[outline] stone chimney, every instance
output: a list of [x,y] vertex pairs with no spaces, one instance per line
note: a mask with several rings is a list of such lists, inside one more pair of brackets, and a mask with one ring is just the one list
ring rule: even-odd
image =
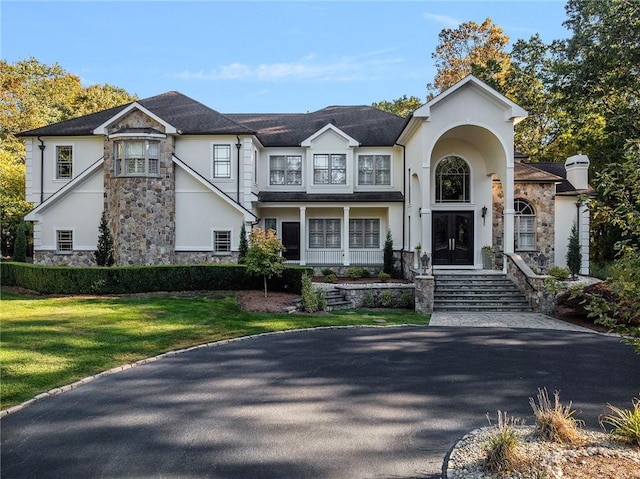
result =
[[576,190],[581,190],[588,189],[588,171],[590,162],[587,156],[582,154],[578,154],[570,157],[565,162],[566,177]]

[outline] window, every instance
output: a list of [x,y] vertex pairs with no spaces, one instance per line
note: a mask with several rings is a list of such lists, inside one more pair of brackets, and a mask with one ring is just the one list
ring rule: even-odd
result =
[[73,250],[73,232],[70,230],[58,230],[56,233],[57,246],[56,247],[58,253],[71,253]]
[[466,161],[459,157],[451,156],[442,160],[438,165],[436,169],[436,186],[435,184],[436,195],[435,199],[437,203],[447,203],[458,202],[466,203],[470,202],[469,186],[470,182],[470,170]]
[[390,163],[391,165],[390,155],[362,155],[358,157],[358,183],[361,185],[391,185]]
[[341,219],[309,219],[309,248],[341,248]]
[[213,145],[213,178],[231,178],[231,145]]
[[72,179],[72,173],[73,147],[69,145],[63,146],[56,146],[56,179]]
[[380,248],[380,224],[379,219],[350,219],[349,224],[349,248]]
[[270,185],[302,185],[302,156],[287,156],[281,155],[279,156],[270,156]]
[[515,215],[514,219],[515,239],[515,246],[516,250],[535,250],[535,213],[531,204],[523,199],[516,199],[514,202]]
[[227,230],[218,230],[214,232],[214,253],[231,253],[231,231]]
[[277,219],[275,218],[265,218],[264,223],[265,231],[267,231],[272,230],[277,231]]
[[160,142],[149,140],[128,140],[124,141],[117,141],[115,144],[115,172],[116,176],[154,176],[159,175],[159,162]]
[[314,184],[346,184],[346,154],[316,154],[314,157]]

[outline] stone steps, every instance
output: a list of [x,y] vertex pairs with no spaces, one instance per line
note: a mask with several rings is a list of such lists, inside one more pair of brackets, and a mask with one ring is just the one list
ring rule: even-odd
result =
[[[326,311],[332,311],[344,309],[350,309],[354,307],[351,301],[346,299],[343,292],[339,290],[334,288],[324,289],[325,296],[327,301]],[[299,309],[301,309],[302,297],[294,299],[293,304]]]
[[489,312],[528,312],[532,311],[527,299],[505,275],[494,273],[490,274],[476,273],[455,274],[447,273],[439,274],[435,273],[434,311],[445,311],[472,312],[476,311]]

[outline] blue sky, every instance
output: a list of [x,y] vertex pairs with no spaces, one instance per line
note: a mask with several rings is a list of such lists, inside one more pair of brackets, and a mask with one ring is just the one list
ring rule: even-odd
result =
[[433,80],[435,70],[431,56],[437,44],[439,31],[466,21],[481,22],[489,16],[513,41],[539,33],[545,43],[570,36],[561,23],[566,19],[563,0],[441,1],[324,1],[320,2],[302,1],[276,2],[264,1],[138,1],[0,1],[1,40],[0,49],[2,59],[11,63],[32,57],[45,64],[57,63],[67,71],[80,76],[84,85],[110,83],[144,98],[173,90],[179,91],[223,113],[300,112],[313,111],[331,105],[357,105],[398,98],[405,94],[425,99],[427,83]]

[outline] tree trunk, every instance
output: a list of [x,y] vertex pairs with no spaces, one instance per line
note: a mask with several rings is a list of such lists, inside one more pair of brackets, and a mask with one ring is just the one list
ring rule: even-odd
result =
[[267,276],[265,275],[263,276],[264,280],[264,293],[266,299],[267,297]]

